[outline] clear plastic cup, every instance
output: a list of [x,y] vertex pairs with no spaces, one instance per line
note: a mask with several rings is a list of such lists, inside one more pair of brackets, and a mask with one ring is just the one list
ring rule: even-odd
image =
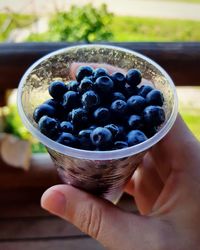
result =
[[[116,204],[123,192],[125,185],[130,179],[146,152],[166,135],[174,123],[177,115],[178,103],[176,90],[172,80],[166,72],[156,63],[145,56],[130,50],[112,46],[104,45],[82,45],[65,48],[58,50],[43,57],[32,65],[25,73],[20,82],[18,90],[18,107],[19,113],[24,124],[27,128],[39,141],[45,145],[52,159],[56,166],[61,177],[64,182],[106,199]],[[73,62],[91,64],[89,63],[106,64],[122,69],[126,71],[131,68],[138,68],[142,73],[144,82],[152,84],[163,93],[165,101],[164,106],[166,116],[166,120],[157,133],[146,141],[138,145],[119,150],[105,151],[90,151],[71,148],[60,144],[48,138],[38,130],[37,125],[33,119],[33,112],[35,108],[49,98],[48,89],[49,83],[54,80],[62,80],[66,82],[72,79],[70,68]]]

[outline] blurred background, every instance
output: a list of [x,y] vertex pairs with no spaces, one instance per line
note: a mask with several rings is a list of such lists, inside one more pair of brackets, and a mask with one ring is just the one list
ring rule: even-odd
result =
[[[34,42],[57,42],[64,41],[75,42],[79,41],[88,43],[105,41],[116,42],[163,42],[189,42],[200,41],[200,0],[115,0],[96,0],[92,1],[88,0],[19,0],[0,0],[0,42],[5,43]],[[28,140],[34,153],[45,152],[44,147],[33,138],[23,126],[17,112],[16,103],[16,90],[7,93],[7,105],[0,109],[0,132],[5,132],[18,137],[18,138]],[[200,139],[200,87],[177,87],[180,105],[179,109],[184,119],[197,138]],[[1,81],[0,85],[5,84]]]

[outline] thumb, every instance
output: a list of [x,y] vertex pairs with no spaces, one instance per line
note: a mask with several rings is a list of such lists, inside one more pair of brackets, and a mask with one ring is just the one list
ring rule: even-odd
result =
[[[52,213],[57,215],[62,218],[69,221],[85,233],[91,236],[97,240],[108,249],[120,250],[129,249],[150,249],[148,239],[144,242],[140,236],[148,232],[150,242],[154,238],[152,234],[152,226],[148,218],[128,213],[121,210],[109,202],[89,194],[67,185],[58,185],[52,187],[45,192],[42,197],[41,202],[42,207]],[[147,248],[143,245],[145,244]]]

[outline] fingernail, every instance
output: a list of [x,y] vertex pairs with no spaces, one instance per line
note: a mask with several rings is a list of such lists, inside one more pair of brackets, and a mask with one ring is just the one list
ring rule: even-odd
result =
[[62,216],[64,214],[66,202],[65,196],[60,192],[53,190],[47,190],[43,195],[41,201],[41,206],[46,210],[54,214]]

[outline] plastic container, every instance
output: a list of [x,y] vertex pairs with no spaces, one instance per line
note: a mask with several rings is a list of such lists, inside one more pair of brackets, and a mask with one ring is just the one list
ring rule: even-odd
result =
[[[81,45],[58,50],[43,57],[32,65],[25,73],[20,82],[18,90],[18,107],[19,113],[24,124],[31,133],[42,143],[46,146],[49,153],[56,166],[61,177],[64,182],[109,200],[116,204],[123,192],[124,186],[131,177],[137,167],[141,162],[142,158],[146,152],[166,135],[174,123],[177,115],[177,110],[178,102],[175,87],[169,75],[156,63],[150,59],[140,54],[133,51],[117,47],[104,45]],[[164,107],[166,115],[166,121],[155,135],[146,141],[138,145],[123,149],[110,151],[89,151],[72,148],[59,144],[45,136],[37,129],[37,125],[34,121],[32,115],[35,107],[50,98],[48,91],[49,81],[60,79],[64,81],[69,81],[72,77],[70,69],[73,62],[80,63],[90,63],[107,64],[124,70],[125,72],[129,69],[134,67],[140,70],[143,76],[143,81],[146,81],[162,92],[165,100]]]

